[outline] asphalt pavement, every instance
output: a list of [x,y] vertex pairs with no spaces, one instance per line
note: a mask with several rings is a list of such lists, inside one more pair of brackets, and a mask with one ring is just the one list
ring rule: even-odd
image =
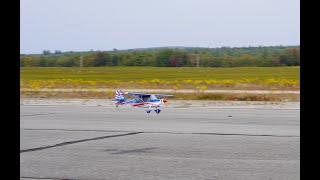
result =
[[192,108],[181,108],[164,107],[159,115],[154,112],[147,114],[143,108],[90,106],[60,105],[28,105],[20,105],[21,110],[20,131],[20,173],[21,179],[73,179],[93,180],[108,179],[184,179],[224,179],[228,180],[279,179],[300,179],[300,109],[294,108],[234,108],[230,106],[225,106],[218,108],[198,107]]

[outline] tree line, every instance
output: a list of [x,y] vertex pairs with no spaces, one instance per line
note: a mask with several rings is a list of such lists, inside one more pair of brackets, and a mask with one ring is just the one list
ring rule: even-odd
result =
[[126,50],[100,51],[78,52],[63,52],[56,50],[55,52],[51,52],[48,50],[44,50],[42,54],[20,54],[20,67],[78,67],[82,64],[83,67],[117,66],[145,66],[168,67],[192,67],[196,66],[205,67],[237,67],[260,66],[269,67],[278,66],[300,66],[300,46],[273,46],[271,47],[253,47],[233,48],[229,47],[213,48],[191,48],[185,47],[151,48]]

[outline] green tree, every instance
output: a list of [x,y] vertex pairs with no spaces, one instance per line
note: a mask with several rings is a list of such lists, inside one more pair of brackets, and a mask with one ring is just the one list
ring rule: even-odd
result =
[[[112,57],[110,53],[106,52],[94,52],[85,56],[84,55],[83,62],[84,66],[89,67],[109,66],[113,66],[112,59]],[[79,57],[80,59],[80,56]]]
[[66,57],[65,57],[58,59],[56,62],[56,66],[63,67],[70,67],[74,66],[74,65],[71,59]]
[[43,53],[41,54],[46,55],[50,55],[51,54],[50,50],[43,50]]
[[62,54],[62,52],[58,50],[55,50],[54,54]]
[[237,64],[238,62],[237,66],[242,67],[246,67],[255,66],[256,64],[256,58],[253,56],[249,54],[243,54],[238,58],[237,59]]
[[36,67],[40,66],[40,59],[37,57],[27,56],[25,56],[21,58],[21,66],[26,67]]
[[118,66],[119,64],[119,58],[120,60],[119,55],[115,54],[116,55],[112,55],[111,60],[113,66]]
[[155,59],[155,66],[157,66],[161,67],[170,66],[170,59],[171,57],[174,53],[174,51],[170,49],[164,49],[166,50],[162,50],[157,53]]

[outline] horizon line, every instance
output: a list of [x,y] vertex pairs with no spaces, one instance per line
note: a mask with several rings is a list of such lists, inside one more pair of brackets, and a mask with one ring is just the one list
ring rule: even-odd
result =
[[182,48],[196,48],[211,49],[230,48],[250,48],[277,47],[291,47],[300,46],[300,44],[298,45],[266,45],[250,46],[252,45],[246,46],[225,46],[213,47],[195,46],[163,46],[145,47],[130,48],[122,49],[114,48],[110,50],[92,50],[94,49],[78,51],[72,50],[64,51],[56,49],[51,52],[51,50],[45,49],[42,50],[42,52],[38,53],[21,53],[21,49],[20,51],[20,55],[30,55],[34,54],[34,55],[38,54],[42,54],[44,50],[45,51],[49,51],[54,54],[55,51],[59,51],[62,53],[71,52],[75,53],[88,52],[101,52],[120,51],[127,51],[138,50],[155,49],[159,49],[164,48],[162,49],[169,48],[167,49]]

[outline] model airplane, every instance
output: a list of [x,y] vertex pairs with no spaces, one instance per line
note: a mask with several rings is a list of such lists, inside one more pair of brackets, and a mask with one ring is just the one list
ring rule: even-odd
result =
[[[116,93],[114,102],[117,108],[120,105],[130,105],[133,107],[140,107],[149,108],[145,111],[149,114],[152,110],[152,108],[156,108],[154,110],[158,115],[161,111],[159,108],[159,107],[164,105],[164,103],[168,102],[167,100],[162,97],[171,97],[174,95],[160,94],[148,94],[140,93],[128,92],[124,93],[120,90],[116,90]],[[135,98],[130,100],[126,100],[128,99],[124,96],[126,95],[131,95],[135,96]],[[158,97],[161,97],[161,99],[156,98]]]

